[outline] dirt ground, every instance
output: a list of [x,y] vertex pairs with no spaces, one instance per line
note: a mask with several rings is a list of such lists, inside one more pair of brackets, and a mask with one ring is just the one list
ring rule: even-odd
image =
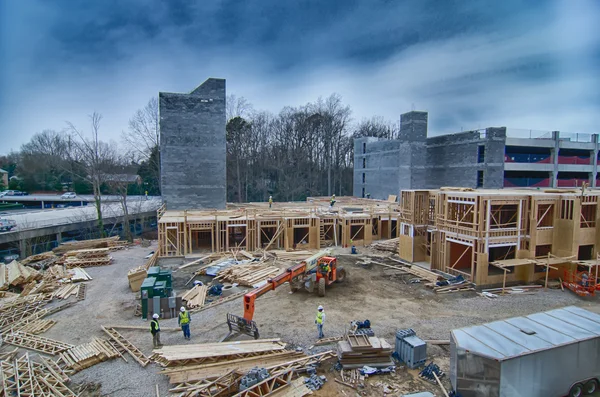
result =
[[[327,316],[324,329],[326,337],[343,335],[352,320],[370,320],[376,335],[394,344],[396,330],[412,327],[421,339],[449,339],[449,330],[574,304],[600,313],[599,298],[583,299],[567,291],[555,290],[539,291],[532,295],[504,296],[491,301],[472,292],[437,295],[420,284],[405,283],[401,277],[378,265],[360,266],[361,256],[349,255],[347,250],[340,249],[335,252],[341,265],[346,268],[348,276],[345,282],[331,287],[324,298],[302,291],[291,294],[286,285],[257,299],[255,317],[262,338],[279,337],[291,346],[304,349],[307,353],[335,349],[335,345],[321,346],[308,350],[318,338],[314,321],[317,305],[324,305]],[[88,283],[86,299],[50,317],[58,323],[42,336],[74,344],[86,343],[93,337],[106,337],[100,325],[133,325],[149,327],[149,323],[133,316],[137,294],[130,291],[126,277],[128,269],[145,263],[144,257],[154,249],[155,245],[148,248],[136,247],[113,252],[113,265],[86,269],[94,279]],[[120,359],[98,364],[73,376],[73,382],[91,382],[102,383],[101,394],[116,397],[130,397],[155,395],[155,384],[159,387],[160,395],[167,395],[169,386],[167,378],[159,374],[160,369],[155,363],[143,368],[127,355],[127,363]],[[192,341],[185,341],[181,332],[162,332],[161,340],[165,344],[187,344],[217,342],[227,334],[226,313],[242,314],[242,300],[236,300],[192,316]],[[406,393],[428,391],[441,395],[439,387],[419,378],[417,370],[409,370],[399,367],[395,375],[374,376],[367,379],[365,388],[358,391],[362,396],[382,396],[384,388],[393,389],[387,396],[401,396]],[[323,389],[315,393],[316,396],[357,396],[354,390],[333,381],[340,374],[333,370],[333,360],[320,368],[328,381]],[[149,356],[152,351],[152,337],[147,330],[121,330],[123,335]],[[445,346],[428,346],[428,359],[439,365],[446,373],[449,369],[449,349]],[[181,287],[194,271],[194,266],[174,272],[174,284],[179,294],[185,291]],[[177,327],[176,319],[161,321],[161,327]],[[441,381],[450,390],[448,376]],[[179,264],[163,265],[176,270]],[[0,351],[7,351],[10,347],[3,346]]]

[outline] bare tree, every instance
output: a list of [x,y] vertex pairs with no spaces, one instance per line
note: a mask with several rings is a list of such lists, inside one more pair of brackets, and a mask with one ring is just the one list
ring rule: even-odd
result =
[[233,94],[227,96],[226,101],[226,115],[227,121],[237,117],[246,118],[250,116],[253,112],[253,106],[243,97],[238,98]]
[[90,136],[88,137],[71,122],[67,122],[68,129],[75,139],[71,155],[74,155],[73,161],[80,163],[83,175],[78,175],[83,179],[88,181],[92,186],[97,216],[97,223],[102,237],[105,237],[104,224],[102,214],[102,194],[101,190],[107,175],[106,171],[112,168],[116,162],[117,154],[114,147],[100,140],[99,135],[102,115],[94,111],[90,116]]
[[131,152],[136,153],[139,158],[148,159],[153,149],[159,145],[159,109],[157,97],[152,97],[142,109],[138,109],[130,119],[129,124],[128,131],[122,133],[122,138]]

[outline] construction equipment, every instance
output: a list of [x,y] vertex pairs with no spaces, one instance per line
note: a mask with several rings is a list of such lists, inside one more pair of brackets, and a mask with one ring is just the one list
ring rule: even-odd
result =
[[229,334],[222,340],[225,341],[238,334],[245,334],[258,339],[259,335],[258,328],[253,320],[253,316],[255,308],[255,300],[266,293],[277,288],[287,282],[290,286],[291,291],[295,292],[301,288],[303,288],[312,293],[316,286],[319,296],[325,296],[326,287],[336,282],[341,283],[346,277],[346,272],[344,268],[337,265],[337,258],[328,256],[329,251],[322,251],[313,256],[289,268],[283,273],[269,280],[262,286],[258,287],[244,295],[243,301],[244,309],[244,316],[240,317],[232,314],[227,314],[227,322],[229,329]]
[[599,264],[580,264],[576,264],[570,269],[565,270],[564,279],[562,283],[565,288],[567,288],[580,296],[594,296],[597,289],[600,289],[600,284],[598,284],[598,270],[600,266]]

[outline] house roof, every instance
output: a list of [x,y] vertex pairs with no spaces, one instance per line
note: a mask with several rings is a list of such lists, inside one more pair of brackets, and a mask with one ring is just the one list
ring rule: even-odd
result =
[[4,173],[8,174],[8,171],[5,170],[0,168],[0,174],[4,174]]
[[105,174],[103,177],[105,181],[111,182],[132,183],[136,183],[139,177],[139,176],[135,174]]
[[454,330],[451,333],[458,349],[463,349],[475,354],[501,361],[553,348],[558,346],[570,344],[593,338],[600,338],[600,315],[574,306],[570,306],[561,309],[557,309],[522,317],[518,317],[477,326],[468,327]]

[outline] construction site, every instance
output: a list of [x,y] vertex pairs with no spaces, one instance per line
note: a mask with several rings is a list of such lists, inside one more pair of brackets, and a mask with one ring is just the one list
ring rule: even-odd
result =
[[[0,264],[0,396],[102,396],[299,397],[304,396],[485,397],[600,396],[600,317],[598,271],[600,266],[599,191],[588,187],[564,189],[478,189],[457,187],[389,192],[387,200],[344,196],[310,197],[301,202],[226,203],[224,166],[225,80],[210,79],[189,94],[160,93],[163,204],[157,212],[157,240],[122,241],[114,237],[63,243],[52,251]],[[182,166],[196,149],[202,160]]]

